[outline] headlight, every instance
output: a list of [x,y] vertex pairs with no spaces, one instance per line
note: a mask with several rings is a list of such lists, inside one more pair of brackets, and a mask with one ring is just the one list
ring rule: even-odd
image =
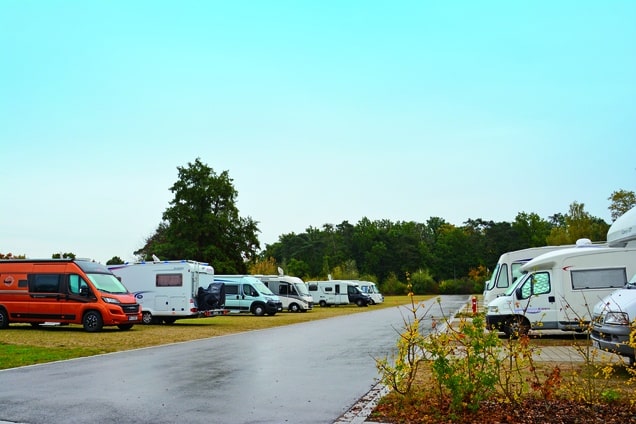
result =
[[488,308],[488,312],[491,313],[498,313],[498,306],[489,306]]
[[629,318],[627,313],[623,312],[609,312],[605,315],[605,320],[603,321],[607,324],[618,325],[629,325]]
[[103,300],[107,303],[116,304],[120,304],[120,301],[114,298],[106,297],[102,297]]

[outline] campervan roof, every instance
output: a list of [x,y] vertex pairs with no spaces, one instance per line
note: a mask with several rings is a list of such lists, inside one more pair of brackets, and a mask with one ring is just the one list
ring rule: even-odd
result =
[[629,244],[636,244],[636,208],[633,208],[626,212],[613,223],[609,229],[607,235],[607,241],[610,247],[625,247]]

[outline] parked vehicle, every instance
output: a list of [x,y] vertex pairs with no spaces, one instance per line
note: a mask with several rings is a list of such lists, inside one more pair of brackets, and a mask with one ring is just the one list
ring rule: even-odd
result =
[[366,294],[361,291],[357,284],[351,281],[341,280],[329,280],[327,281],[309,281],[308,284],[309,291],[312,295],[313,299],[322,307],[337,305],[345,305],[353,303],[360,307],[367,306],[372,302],[371,298]]
[[255,315],[260,316],[267,314],[272,316],[283,310],[283,305],[279,297],[273,293],[263,282],[254,276],[244,275],[216,275],[214,281],[224,283],[226,296],[225,307],[232,313],[251,313]]
[[306,312],[313,309],[313,296],[309,293],[307,285],[300,278],[286,275],[253,275],[263,282],[273,293],[279,297],[282,303],[283,309],[292,312]]
[[33,327],[44,323],[81,324],[87,332],[98,332],[105,326],[116,326],[123,330],[128,330],[141,320],[141,310],[134,297],[104,265],[87,260],[63,259],[13,259],[0,261],[0,329],[5,328],[11,323],[30,323]]
[[209,264],[190,260],[158,260],[151,262],[139,262],[107,266],[134,295],[142,309],[142,323],[147,324],[154,324],[161,323],[172,324],[178,319],[210,317],[228,314],[228,310],[224,309],[225,293],[223,286],[214,282],[214,269]]
[[491,277],[485,284],[483,295],[483,305],[486,307],[493,299],[502,294],[512,285],[514,285],[517,280],[523,273],[521,267],[530,260],[545,253],[566,248],[577,247],[599,246],[601,244],[593,243],[588,239],[579,239],[574,245],[564,245],[533,247],[504,253],[500,257],[492,273]]
[[533,259],[521,267],[527,273],[521,278],[502,295],[491,301],[488,305],[486,319],[489,326],[503,331],[509,336],[527,333],[531,328],[571,330],[581,331],[586,329],[591,319],[593,305],[605,296],[626,284],[628,276],[636,273],[636,249],[601,247],[593,247],[582,249],[574,247],[546,253]]
[[360,291],[368,295],[371,299],[371,304],[379,304],[384,302],[384,296],[379,291],[376,284],[373,282],[368,281],[350,280],[354,283],[358,285]]
[[[593,344],[602,349],[628,358],[630,365],[634,365],[636,353],[634,346],[630,346],[630,334],[635,331],[634,323],[636,319],[636,273],[626,286],[611,293],[594,306],[591,336]],[[624,214],[615,221],[608,231],[608,244],[613,247],[636,248],[636,207]]]

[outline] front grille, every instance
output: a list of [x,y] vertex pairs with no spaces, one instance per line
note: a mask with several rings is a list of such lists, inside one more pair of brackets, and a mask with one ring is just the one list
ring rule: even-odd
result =
[[139,310],[139,305],[137,304],[122,304],[120,305],[123,310],[125,314],[137,314]]

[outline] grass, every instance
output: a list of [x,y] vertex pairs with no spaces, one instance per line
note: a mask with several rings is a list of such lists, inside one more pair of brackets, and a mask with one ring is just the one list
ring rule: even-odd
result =
[[[219,336],[299,323],[345,315],[370,311],[376,309],[401,306],[410,302],[409,296],[387,296],[382,304],[365,307],[358,307],[354,305],[322,308],[318,307],[305,313],[282,312],[274,316],[232,315],[209,318],[177,320],[174,325],[137,325],[128,331],[122,331],[115,327],[105,327],[100,333],[86,333],[80,325],[54,326],[42,326],[35,328],[28,324],[12,324],[7,328],[0,331],[0,369],[4,369],[22,366],[140,348]],[[431,296],[415,296],[418,302],[427,300]]]

